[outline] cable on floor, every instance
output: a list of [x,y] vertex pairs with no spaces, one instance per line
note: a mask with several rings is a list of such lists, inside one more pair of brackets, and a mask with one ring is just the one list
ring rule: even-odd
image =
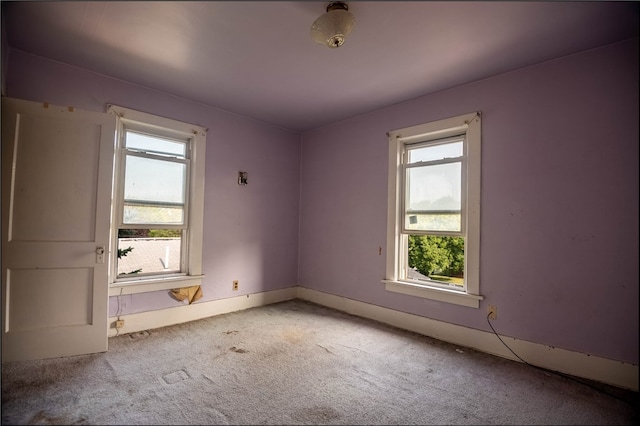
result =
[[497,333],[490,321],[490,314],[488,314],[486,318],[489,325],[491,329],[496,336],[505,347],[517,358],[522,362],[527,365],[536,369],[546,372],[554,374],[554,375],[568,379],[588,387],[606,395],[626,403],[632,406],[638,405],[630,402],[611,393],[590,384],[577,379],[575,377],[556,371],[534,365],[529,363],[523,359],[510,348]]

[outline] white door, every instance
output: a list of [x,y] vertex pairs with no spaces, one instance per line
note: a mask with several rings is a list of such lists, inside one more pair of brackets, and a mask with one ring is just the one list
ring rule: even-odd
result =
[[2,361],[40,359],[107,351],[108,263],[111,189],[114,155],[115,115],[89,112],[14,99],[2,98]]

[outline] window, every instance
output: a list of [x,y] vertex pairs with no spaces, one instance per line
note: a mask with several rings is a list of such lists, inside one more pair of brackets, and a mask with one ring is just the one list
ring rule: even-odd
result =
[[474,113],[389,132],[389,174],[387,247],[386,290],[477,308],[482,297],[479,293],[479,262],[481,117],[479,113]]
[[191,281],[178,284],[183,286],[200,284],[201,274],[204,185],[204,155],[206,130],[200,127],[112,105],[108,109],[118,116],[117,144],[114,179],[114,200],[112,214],[111,282],[113,286],[127,286],[132,293],[130,286],[139,286],[138,291],[157,290],[176,287],[175,281]]

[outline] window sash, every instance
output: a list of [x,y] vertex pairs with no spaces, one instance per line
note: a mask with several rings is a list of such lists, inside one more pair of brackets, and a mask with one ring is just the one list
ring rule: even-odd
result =
[[[187,158],[189,140],[177,139],[146,132],[136,131],[129,129],[125,129],[124,142],[123,146],[126,151],[153,154],[158,155],[164,158],[167,157],[180,158],[184,159]],[[160,149],[158,149],[164,147],[168,149]]]
[[[447,137],[435,136],[431,138],[425,138],[418,142],[403,141],[405,156],[403,162],[408,166],[420,164],[443,162],[451,161],[464,156],[465,150],[464,141],[466,132],[457,132],[456,135]],[[419,160],[426,154],[431,154],[426,157],[431,159],[425,159]],[[448,152],[452,156],[444,156]],[[434,154],[442,153],[442,155],[434,155]],[[415,156],[419,159],[410,158]],[[421,153],[424,149],[425,153]]]
[[[403,221],[403,232],[407,232],[420,230],[428,232],[435,231],[461,232],[464,218],[464,212],[462,208],[462,193],[461,171],[450,167],[443,169],[439,166],[427,166],[419,168],[406,169],[404,174]],[[462,164],[449,163],[454,166]]]
[[[401,223],[401,229],[398,236],[400,250],[398,262],[399,268],[399,276],[401,280],[425,286],[450,290],[466,294],[467,288],[467,279],[465,275],[462,286],[457,286],[432,279],[422,280],[410,279],[409,274],[409,235],[457,236],[465,238],[466,213],[465,209],[466,201],[465,173],[466,157],[466,132],[461,134],[445,138],[428,139],[417,143],[402,143],[402,163],[400,167],[402,171],[401,188],[401,210],[399,219]],[[417,170],[441,170],[453,165],[459,165],[454,184],[460,192],[458,198],[459,209],[429,209],[419,210],[410,208],[411,202],[411,172]],[[460,153],[456,145],[462,143],[461,155],[449,157],[439,156],[423,161],[411,162],[412,151],[431,147],[442,148],[441,152],[446,152],[446,145],[450,145],[455,148],[456,154]],[[417,215],[423,213],[432,224],[441,226],[422,227],[412,226],[411,219],[412,214]],[[452,216],[459,216],[446,220],[437,220],[437,216]],[[465,252],[465,264],[467,257]]]
[[[401,203],[400,222],[401,233],[406,234],[464,236],[466,220],[466,170],[467,140],[465,132],[452,137],[424,140],[419,142],[407,143],[400,142],[402,147],[401,182]],[[459,176],[454,180],[459,183],[459,209],[452,208],[446,209],[410,209],[411,198],[410,194],[411,188],[410,176],[412,170],[431,170],[453,164],[460,164]],[[462,156],[439,158],[427,161],[410,162],[411,151],[431,147],[441,147],[449,144],[454,145],[462,142]],[[438,216],[459,214],[459,218],[449,220],[457,222],[457,227],[443,225],[420,228],[412,225],[411,215],[417,216],[421,214],[425,216],[432,216],[431,221],[442,224],[445,220],[432,220]]]
[[[118,274],[120,259],[115,258],[115,275],[114,282],[121,283],[133,282],[148,279],[184,276],[188,274],[188,252],[189,217],[190,159],[176,156],[167,156],[165,152],[150,149],[128,148],[124,146],[127,142],[126,138],[128,133],[139,133],[124,127],[121,144],[120,178],[118,184],[118,229],[147,229],[170,230],[182,230],[180,240],[178,253],[170,253],[171,260],[177,255],[179,259],[177,270],[172,268],[148,271],[143,267],[141,272],[133,274],[123,273]],[[180,201],[150,200],[143,200],[138,198],[126,199],[127,175],[127,167],[130,163],[131,158],[146,159],[168,164],[183,165],[182,182],[179,195]],[[139,221],[126,219],[126,211],[136,207],[143,209],[146,207],[154,209],[171,208],[178,208],[182,210],[179,221]],[[167,140],[160,131],[158,134],[146,132],[144,135],[159,139],[160,143]],[[178,141],[185,144],[185,154],[189,152],[191,140]],[[120,248],[121,238],[116,235],[115,240],[116,247]],[[161,259],[166,260],[164,254]]]
[[[170,158],[162,156],[123,149],[123,155],[119,194],[119,224],[120,228],[133,229],[139,228],[144,229],[187,229],[189,226],[189,212],[190,164],[190,160],[186,159]],[[129,158],[143,158],[163,162],[170,164],[180,164],[185,166],[182,172],[182,177],[181,194],[182,201],[155,200],[135,198],[126,198],[127,177],[126,175]],[[131,212],[135,205],[140,207],[159,208],[172,208],[181,207],[182,212],[178,221],[161,221],[127,220],[127,207]]]

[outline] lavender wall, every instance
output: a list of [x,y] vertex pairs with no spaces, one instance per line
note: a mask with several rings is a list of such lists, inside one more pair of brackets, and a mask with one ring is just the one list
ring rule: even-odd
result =
[[[297,281],[300,146],[299,134],[162,93],[17,51],[11,51],[7,79],[8,96],[87,110],[105,112],[107,102],[199,125],[210,129],[207,133],[203,270],[206,276],[202,287],[205,301],[295,286]],[[110,300],[110,315],[115,315],[119,308],[122,315],[182,305],[169,296],[165,291],[125,296]],[[246,187],[237,185],[237,174],[240,170],[249,172],[249,183]],[[240,280],[240,290],[232,291],[232,280]]]
[[[497,331],[502,334],[538,343],[638,364],[638,102],[638,40],[635,39],[476,82],[419,98],[302,134],[299,284],[304,287],[490,332],[486,319],[487,304],[498,306]],[[387,292],[381,282],[385,267],[388,151],[387,131],[475,111],[482,111],[481,293],[485,296],[479,310]]]
[[[638,43],[635,39],[444,91],[305,133],[301,139],[296,133],[66,65],[12,50],[6,79],[8,96],[102,112],[108,102],[209,127],[207,142],[204,255],[204,301],[299,285],[350,298],[486,331],[486,304],[498,306],[497,330],[503,335],[638,364]],[[479,310],[386,292],[383,286],[386,241],[387,131],[473,111],[483,112],[481,292],[485,297]],[[179,305],[164,292],[153,292],[110,300],[110,314],[127,314]],[[237,170],[249,171],[249,186],[236,185]],[[231,281],[240,279],[241,291],[231,292]]]

